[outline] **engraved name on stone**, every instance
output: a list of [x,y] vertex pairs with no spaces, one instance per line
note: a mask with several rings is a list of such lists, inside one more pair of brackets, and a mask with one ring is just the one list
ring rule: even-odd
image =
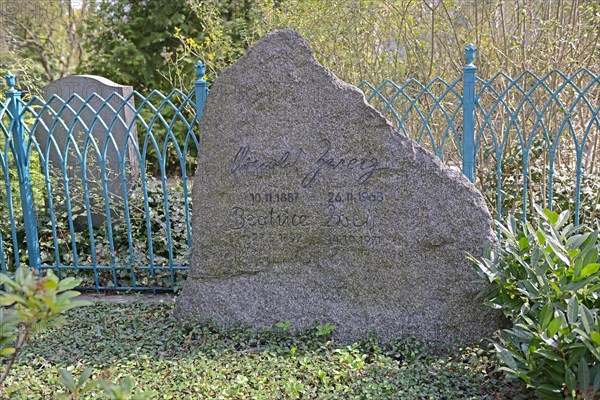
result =
[[[285,230],[290,227],[308,228],[314,226],[325,228],[345,228],[352,231],[346,234],[335,234],[331,232],[323,232],[322,239],[328,245],[338,244],[343,245],[374,246],[382,244],[382,237],[377,235],[376,229],[381,217],[374,212],[374,207],[385,201],[385,192],[363,188],[376,174],[389,168],[376,157],[337,156],[329,139],[322,139],[317,144],[315,153],[301,148],[283,151],[276,157],[263,157],[253,152],[251,145],[242,145],[233,157],[229,171],[230,175],[249,173],[254,174],[262,173],[281,174],[291,170],[299,170],[302,174],[297,186],[283,191],[260,190],[249,193],[242,203],[231,208],[230,228],[235,231],[257,230],[264,228]],[[308,210],[300,206],[300,197],[299,188],[308,188],[318,179],[325,179],[341,170],[354,172],[356,190],[328,191],[322,194],[322,205],[319,210]],[[301,235],[280,233],[273,237],[282,243],[298,243],[301,239]],[[362,208],[357,212],[350,212],[340,209],[345,204],[355,205],[359,204]]]

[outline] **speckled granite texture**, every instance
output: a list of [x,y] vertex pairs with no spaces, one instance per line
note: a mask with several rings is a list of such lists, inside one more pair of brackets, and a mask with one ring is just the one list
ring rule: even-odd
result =
[[360,90],[340,80],[316,61],[306,41],[296,31],[286,30],[269,34],[219,77],[211,89],[202,120],[201,152],[193,190],[193,253],[190,273],[175,309],[180,318],[216,320],[226,324],[241,321],[256,327],[268,327],[279,321],[291,320],[294,328],[325,322],[336,324],[336,337],[344,342],[375,332],[385,339],[409,334],[446,342],[466,342],[488,336],[501,325],[501,318],[474,298],[482,287],[466,254],[480,254],[486,244],[496,243],[491,218],[481,194],[459,173],[447,167],[413,141],[396,134],[384,118],[366,103]]

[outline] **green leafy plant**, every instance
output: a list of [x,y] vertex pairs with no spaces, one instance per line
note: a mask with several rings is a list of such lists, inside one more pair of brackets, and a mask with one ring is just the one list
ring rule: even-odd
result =
[[276,328],[280,329],[285,332],[289,332],[291,328],[291,321],[289,320],[285,320],[287,321],[281,321],[276,323],[275,326]]
[[60,381],[69,393],[60,393],[56,395],[56,399],[67,399],[71,400],[78,399],[82,394],[87,393],[94,389],[97,386],[98,382],[90,379],[93,372],[93,368],[88,368],[82,372],[77,380],[75,378],[67,369],[60,369]]
[[492,288],[487,298],[487,304],[502,311],[512,321],[513,327],[502,331],[495,346],[496,353],[504,365],[501,369],[520,378],[543,399],[593,399],[600,395],[600,324],[599,307],[600,272],[598,231],[586,230],[584,226],[576,227],[567,223],[570,219],[569,211],[565,211],[560,214],[536,206],[538,217],[532,224],[528,222],[519,229],[514,217],[509,217],[506,226],[500,226],[503,236],[502,247],[489,252],[479,261],[475,260],[478,271],[492,283]]
[[84,394],[91,394],[92,391],[99,386],[101,387],[107,397],[112,400],[139,400],[152,398],[155,394],[154,392],[144,392],[135,394],[133,390],[134,387],[132,379],[128,376],[124,377],[121,381],[114,383],[105,379],[90,379],[93,372],[93,368],[88,368],[82,372],[77,380],[67,369],[60,369],[60,381],[67,390],[67,393],[60,393],[56,395],[56,399],[64,399],[75,400],[80,398]]
[[79,285],[80,281],[71,277],[60,281],[51,270],[47,271],[45,276],[38,278],[37,271],[27,268],[18,268],[13,279],[5,274],[0,274],[0,284],[4,285],[0,293],[0,305],[5,307],[0,314],[1,333],[0,342],[1,346],[0,355],[10,357],[3,373],[0,377],[0,385],[4,382],[18,357],[20,351],[30,335],[40,331],[51,325],[62,321],[60,315],[71,309],[89,304],[88,302],[74,299],[80,292],[70,290]]
[[138,400],[151,398],[155,394],[152,392],[147,392],[136,394],[134,394],[133,389],[133,383],[130,377],[126,376],[122,381],[115,383],[102,379],[100,383],[105,393],[109,399],[114,400],[131,400],[133,399]]
[[316,326],[316,335],[319,336],[328,336],[332,335],[335,330],[335,325],[330,323],[324,323],[326,324],[321,324]]

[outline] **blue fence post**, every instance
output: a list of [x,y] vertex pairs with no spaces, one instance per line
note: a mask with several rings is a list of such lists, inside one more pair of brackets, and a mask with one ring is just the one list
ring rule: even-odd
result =
[[199,127],[200,125],[200,121],[203,113],[203,109],[206,102],[208,91],[208,82],[204,80],[205,70],[205,66],[202,61],[198,61],[195,66],[196,72],[198,79],[194,82],[195,94],[195,101],[197,120]]
[[463,155],[462,166],[463,174],[472,182],[474,181],[475,165],[475,128],[474,124],[475,96],[475,83],[477,67],[472,63],[474,62],[477,48],[471,43],[465,48],[466,64],[463,68],[463,124],[462,147],[462,157]]
[[9,90],[5,92],[6,99],[8,104],[8,110],[10,114],[12,130],[12,140],[14,144],[14,154],[19,182],[20,194],[26,237],[29,262],[30,267],[35,268],[39,267],[40,263],[40,252],[37,225],[35,214],[35,207],[29,169],[28,146],[23,122],[21,96],[21,92],[15,89],[16,81],[15,77],[11,72],[7,72],[5,77]]

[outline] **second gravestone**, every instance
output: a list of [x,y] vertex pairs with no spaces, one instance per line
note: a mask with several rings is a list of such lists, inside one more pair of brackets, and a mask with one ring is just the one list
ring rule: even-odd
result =
[[463,342],[487,336],[501,326],[499,316],[483,306],[475,296],[482,288],[466,253],[480,254],[486,244],[496,243],[489,213],[480,193],[459,172],[453,171],[410,139],[399,136],[378,112],[367,104],[361,91],[337,78],[317,62],[305,40],[294,31],[285,30],[268,35],[218,78],[209,96],[202,121],[202,148],[193,190],[193,253],[190,272],[176,307],[177,316],[199,320],[211,319],[226,323],[243,322],[262,328],[287,319],[297,328],[319,323],[335,323],[337,338],[350,341],[373,331],[385,339],[403,335],[415,335],[435,340]]
[[[62,78],[52,82],[42,89],[47,103],[40,113],[45,126],[39,125],[36,135],[42,151],[54,175],[61,178],[64,173],[71,181],[71,187],[82,187],[83,169],[86,169],[86,182],[92,201],[97,201],[92,207],[92,222],[95,227],[102,226],[106,217],[104,205],[99,199],[104,199],[103,177],[106,179],[109,202],[119,202],[126,194],[123,189],[123,178],[127,189],[139,174],[139,161],[135,151],[138,147],[135,117],[135,104],[132,87],[117,84],[103,77],[90,75],[76,75]],[[71,192],[71,203],[84,203],[82,194],[78,195]],[[76,228],[87,229],[87,222],[76,220]],[[114,220],[123,211],[112,208]],[[103,168],[105,176],[101,176]]]

